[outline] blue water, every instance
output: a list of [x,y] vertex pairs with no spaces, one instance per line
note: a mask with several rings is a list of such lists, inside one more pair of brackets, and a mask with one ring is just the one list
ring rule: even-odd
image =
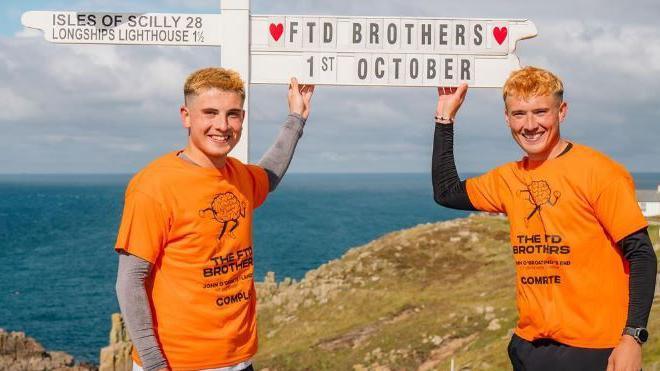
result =
[[[114,290],[117,259],[113,247],[121,214],[124,190],[129,175],[41,175],[2,175],[0,179],[0,328],[24,332],[37,339],[48,349],[66,351],[81,360],[97,362],[99,349],[107,344],[111,313],[118,311]],[[386,233],[422,223],[451,219],[467,214],[438,207],[432,202],[429,174],[379,174],[367,175],[289,174],[279,188],[257,212],[255,219],[255,266],[257,279],[261,280],[267,271],[274,271],[279,280],[285,277],[301,278],[305,272],[342,255],[348,248],[365,243]],[[638,188],[655,188],[660,181],[660,174],[634,174]]]

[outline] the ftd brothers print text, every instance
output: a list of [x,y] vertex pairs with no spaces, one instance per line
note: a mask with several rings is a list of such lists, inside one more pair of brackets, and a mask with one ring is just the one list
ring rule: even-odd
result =
[[[565,244],[561,236],[553,234],[534,234],[530,235],[516,235],[512,250],[516,261],[516,265],[520,272],[519,277],[520,283],[524,285],[538,285],[561,284],[561,278],[560,271],[548,272],[548,269],[557,269],[561,267],[568,267],[572,264],[570,259],[571,247]],[[538,275],[528,271],[537,269],[549,274]]]

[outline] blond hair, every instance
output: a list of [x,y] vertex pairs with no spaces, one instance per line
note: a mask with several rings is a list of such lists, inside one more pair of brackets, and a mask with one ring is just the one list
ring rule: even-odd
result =
[[536,67],[528,66],[516,71],[512,72],[503,87],[503,98],[506,104],[507,96],[514,96],[521,99],[526,99],[539,96],[553,95],[558,98],[560,103],[563,99],[563,95],[564,89],[562,81],[554,74],[546,70]]
[[243,102],[245,99],[245,90],[244,83],[239,74],[235,71],[218,67],[210,67],[197,70],[188,76],[184,85],[184,98],[186,103],[190,97],[197,95],[203,91],[208,89],[215,88],[220,90],[239,93]]

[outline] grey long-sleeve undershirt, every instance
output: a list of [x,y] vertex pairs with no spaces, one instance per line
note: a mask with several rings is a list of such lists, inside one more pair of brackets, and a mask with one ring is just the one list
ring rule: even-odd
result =
[[[152,266],[149,262],[133,255],[127,254],[120,254],[116,286],[117,295],[124,321],[132,341],[142,362],[142,366],[145,371],[157,370],[168,366],[167,362],[157,341],[153,327],[152,315],[145,287],[145,281],[151,272]],[[265,169],[269,179],[269,191],[274,191],[286,172],[293,156],[298,140],[302,136],[305,120],[300,114],[290,113],[274,143],[259,161],[258,165]]]
[[155,336],[150,306],[145,287],[145,281],[151,272],[152,266],[149,262],[133,255],[123,253],[119,254],[119,264],[116,285],[117,296],[122,314],[131,339],[137,351],[145,371],[157,370],[168,366]]
[[287,120],[282,127],[276,140],[269,149],[257,163],[260,166],[267,172],[269,180],[269,191],[274,191],[286,172],[293,156],[298,140],[302,136],[305,120],[300,114],[292,113],[288,115]]

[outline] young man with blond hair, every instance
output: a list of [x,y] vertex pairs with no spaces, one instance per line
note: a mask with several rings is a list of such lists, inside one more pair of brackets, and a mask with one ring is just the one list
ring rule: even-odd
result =
[[184,149],[175,151],[158,158],[135,175],[127,187],[123,214],[115,248],[120,254],[116,289],[121,310],[134,347],[134,370],[206,370],[229,371],[252,370],[251,360],[257,349],[256,316],[256,295],[254,284],[252,227],[253,211],[264,202],[269,192],[274,190],[287,169],[309,113],[314,86],[299,86],[296,80],[292,79],[288,95],[289,115],[277,139],[257,165],[248,165],[228,156],[240,139],[245,112],[243,108],[245,97],[244,83],[236,72],[220,68],[207,68],[193,72],[184,84],[184,103],[180,109],[181,122],[189,135]]
[[516,298],[519,317],[508,351],[514,370],[622,370],[640,370],[642,363],[642,345],[648,337],[646,326],[654,294],[656,267],[656,257],[646,230],[647,224],[636,202],[633,180],[623,167],[600,152],[560,136],[560,125],[566,118],[568,106],[563,99],[563,82],[553,74],[540,68],[526,67],[511,74],[503,89],[505,120],[515,141],[526,154],[521,160],[502,165],[480,176],[460,181],[453,158],[453,122],[467,92],[466,84],[456,88],[439,88],[432,166],[434,197],[437,203],[450,208],[506,213],[510,224],[510,239],[516,267]]

